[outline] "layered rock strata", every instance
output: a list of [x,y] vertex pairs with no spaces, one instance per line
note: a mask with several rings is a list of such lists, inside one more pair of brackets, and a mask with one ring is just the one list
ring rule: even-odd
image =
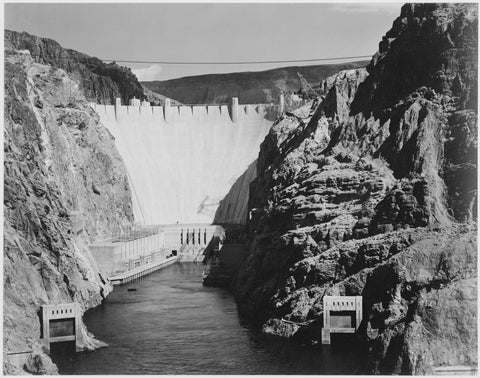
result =
[[276,121],[261,147],[257,165],[258,178],[250,186],[250,253],[236,278],[235,291],[240,311],[263,326],[264,332],[319,342],[324,295],[362,295],[364,299],[364,320],[357,335],[365,353],[365,373],[430,374],[439,366],[476,365],[477,253],[476,223],[477,193],[477,6],[470,4],[407,4],[379,45],[379,49],[366,69],[344,71],[323,82],[323,93],[311,114],[288,113]]

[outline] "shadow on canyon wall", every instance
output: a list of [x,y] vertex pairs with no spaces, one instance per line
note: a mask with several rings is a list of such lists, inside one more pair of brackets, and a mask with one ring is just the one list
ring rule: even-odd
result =
[[242,175],[236,180],[227,194],[220,202],[219,206],[216,211],[214,219],[214,224],[239,223],[234,221],[239,219],[244,220],[240,223],[246,224],[247,220],[249,189],[250,183],[256,178],[256,168],[257,160],[254,160],[248,167]]

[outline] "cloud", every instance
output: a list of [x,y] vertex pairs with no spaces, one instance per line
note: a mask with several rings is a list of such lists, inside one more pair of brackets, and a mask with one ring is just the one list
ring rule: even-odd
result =
[[382,2],[384,3],[338,3],[330,7],[331,10],[339,12],[348,13],[366,13],[383,12],[395,14],[400,14],[400,10],[403,4],[404,3],[388,3]]
[[162,66],[158,64],[154,64],[150,66],[142,68],[134,69],[132,69],[132,71],[137,77],[139,81],[148,81],[159,80],[161,76],[159,76],[162,71]]

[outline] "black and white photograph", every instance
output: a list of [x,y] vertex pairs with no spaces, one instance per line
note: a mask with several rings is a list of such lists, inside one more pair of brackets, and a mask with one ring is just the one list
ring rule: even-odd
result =
[[263,2],[26,2],[2,0],[3,39],[3,254],[2,264],[3,375],[245,375],[396,375],[465,376],[478,374],[478,166],[478,2]]

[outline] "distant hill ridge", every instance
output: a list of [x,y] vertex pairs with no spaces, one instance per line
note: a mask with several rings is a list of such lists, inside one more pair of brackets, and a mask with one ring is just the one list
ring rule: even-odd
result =
[[217,104],[230,102],[231,97],[238,97],[240,103],[261,103],[278,101],[279,95],[282,91],[296,91],[301,87],[296,72],[301,73],[311,85],[317,86],[325,79],[342,70],[365,67],[369,61],[351,62],[347,63],[307,66],[296,66],[280,68],[257,72],[242,72],[222,74],[211,74],[185,77],[162,81],[140,82],[130,68],[120,66],[115,63],[105,63],[99,59],[64,47],[54,40],[29,34],[30,33],[5,30],[4,41],[6,49],[29,50],[32,57],[38,63],[49,64],[56,68],[60,68],[71,74],[79,83],[86,98],[97,103],[113,104],[116,97],[120,97],[125,105],[133,97],[147,100],[162,106],[166,97],[176,100],[173,104],[181,103],[188,104]]
[[325,79],[343,70],[365,67],[369,61],[359,61],[346,63],[308,66],[296,66],[279,68],[257,72],[242,72],[222,74],[210,74],[184,77],[170,80],[141,82],[144,87],[154,92],[186,104],[203,104],[207,103],[216,104],[229,102],[231,97],[238,97],[240,103],[253,103],[276,102],[281,91],[295,91],[301,88],[297,75],[297,71],[301,73],[311,85],[317,86]]

